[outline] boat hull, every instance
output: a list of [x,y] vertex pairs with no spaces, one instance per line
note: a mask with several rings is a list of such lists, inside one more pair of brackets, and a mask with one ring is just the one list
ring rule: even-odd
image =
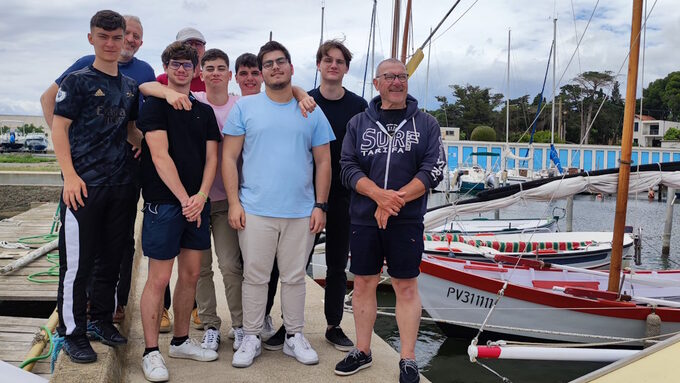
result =
[[[543,289],[531,288],[509,283],[504,293],[488,322],[485,330],[518,337],[582,343],[618,339],[644,338],[646,329],[645,320],[651,309],[624,302],[602,301],[568,296]],[[478,330],[496,300],[497,292],[503,287],[503,281],[480,276],[475,273],[442,266],[446,261],[433,261],[431,256],[422,262],[418,284],[423,307],[433,319],[452,325]],[[662,318],[661,330],[662,334],[680,331],[680,309],[660,309],[656,310]]]

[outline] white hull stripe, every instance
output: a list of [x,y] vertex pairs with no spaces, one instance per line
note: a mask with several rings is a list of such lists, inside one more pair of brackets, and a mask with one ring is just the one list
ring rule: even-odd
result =
[[76,327],[73,309],[74,299],[73,290],[74,284],[78,270],[80,256],[79,225],[77,220],[69,208],[65,214],[64,231],[65,229],[65,242],[67,269],[64,277],[62,317],[66,328],[66,335],[72,334]]

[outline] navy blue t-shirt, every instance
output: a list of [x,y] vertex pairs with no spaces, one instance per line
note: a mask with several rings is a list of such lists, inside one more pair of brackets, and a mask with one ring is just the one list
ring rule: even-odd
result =
[[119,72],[117,76],[110,76],[90,66],[70,74],[62,81],[56,97],[54,114],[72,120],[68,133],[73,165],[80,178],[89,186],[106,186],[131,184],[134,180],[133,175],[126,163],[126,157],[128,153],[127,138],[127,123],[137,119],[138,109],[138,88],[135,81]]
[[[138,128],[145,134],[152,131],[163,130],[167,133],[169,147],[168,151],[177,169],[180,180],[189,195],[194,195],[200,190],[206,159],[206,144],[207,140],[220,141],[221,136],[213,110],[209,105],[200,102],[190,95],[192,106],[190,111],[176,110],[163,99],[149,96],[144,103],[137,124]],[[178,200],[161,179],[152,161],[151,155],[147,142],[143,139],[141,160],[142,194],[145,202],[156,203],[179,204]]]
[[[132,59],[127,62],[118,62],[118,68],[120,72],[136,81],[138,85],[151,81],[155,81],[155,74],[153,68],[146,62],[133,57]],[[55,81],[56,85],[61,85],[61,83],[67,75],[75,71],[92,65],[95,59],[95,55],[87,55],[80,58],[67,69]],[[140,109],[144,98],[140,97],[139,96],[139,107]]]
[[349,195],[349,190],[345,188],[342,184],[340,176],[340,160],[342,148],[342,144],[346,131],[347,124],[353,116],[364,111],[368,106],[366,100],[352,92],[345,89],[345,93],[342,98],[335,100],[329,100],[323,97],[318,87],[308,92],[326,116],[335,134],[336,140],[330,142],[332,179],[331,180],[331,194],[345,195]]

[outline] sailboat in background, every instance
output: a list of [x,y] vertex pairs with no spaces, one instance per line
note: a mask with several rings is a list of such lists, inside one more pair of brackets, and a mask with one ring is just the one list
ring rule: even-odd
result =
[[[634,4],[620,169],[611,175],[618,177],[617,192],[617,205],[612,242],[612,254],[609,272],[595,271],[546,264],[518,257],[501,264],[488,266],[433,256],[425,256],[422,263],[419,287],[424,307],[433,318],[440,318],[444,323],[479,330],[467,350],[472,361],[479,357],[499,357],[505,348],[497,345],[477,346],[478,339],[483,330],[501,334],[573,342],[592,342],[615,341],[640,347],[650,331],[656,331],[659,338],[680,332],[680,270],[658,271],[621,270],[627,204],[631,170],[630,164],[639,48],[638,33],[640,29],[642,0],[635,0]],[[558,360],[585,360],[585,355],[592,360],[607,360],[607,351],[598,349],[562,349]],[[647,178],[647,182],[656,183],[661,182],[670,187],[680,187],[680,173],[661,170],[657,179]],[[535,347],[533,354],[524,353],[525,359],[543,359],[546,348]],[[660,323],[654,329],[646,325],[647,321]]]
[[[560,161],[559,156],[554,146],[555,105],[556,83],[556,26],[557,19],[553,18],[553,38],[543,83],[536,114],[532,123],[529,146],[524,156],[514,154],[509,146],[509,111],[510,107],[509,103],[510,75],[510,31],[508,31],[508,47],[506,103],[506,143],[503,155],[504,159],[503,164],[503,169],[498,173],[498,177],[502,185],[507,185],[520,183],[564,173]],[[552,164],[550,168],[534,171],[532,164],[533,156],[533,140],[539,115],[542,111],[543,95],[548,74],[552,62],[553,73],[552,75],[553,87],[552,97],[551,134],[551,143],[549,155]],[[507,164],[508,160],[518,161],[518,165],[512,169],[507,169]]]

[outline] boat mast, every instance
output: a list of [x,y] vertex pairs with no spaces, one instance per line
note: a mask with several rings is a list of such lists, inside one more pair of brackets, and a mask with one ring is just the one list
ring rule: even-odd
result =
[[[325,0],[322,0],[321,5],[321,26],[320,30],[321,32],[320,37],[320,41],[319,45],[320,47],[323,43],[323,34],[324,20]],[[318,69],[315,72],[315,78],[314,87],[315,89],[317,85]]]
[[554,18],[553,21],[554,26],[553,31],[553,85],[551,115],[551,145],[554,145],[554,136],[555,114],[555,104],[556,82],[556,26],[557,18]]
[[509,105],[510,107],[509,99],[510,77],[510,47],[511,35],[511,31],[509,28],[508,33],[508,52],[507,64],[506,99],[506,147],[509,142]]
[[[428,48],[428,57],[426,70],[426,74],[425,95],[424,106],[423,110],[427,113],[427,103],[429,87],[429,75],[430,63],[431,45],[429,45]],[[430,33],[432,33],[432,28],[430,28]]]
[[391,58],[396,58],[398,50],[399,31],[400,17],[400,0],[394,0],[393,20],[392,33],[391,56]]
[[646,34],[647,10],[647,1],[644,4],[644,17],[643,36],[642,53],[641,74],[640,72],[641,80],[641,88],[640,107],[639,111],[640,129],[642,129],[643,104],[644,88],[644,72],[646,40]]
[[401,59],[402,63],[406,64],[406,59],[408,44],[408,36],[409,26],[411,15],[411,8],[412,2],[411,0],[407,0],[407,3],[405,17],[405,22],[403,32]]
[[[372,26],[371,59],[371,80],[375,78],[375,63],[374,65],[375,57],[375,34],[376,22],[377,0],[374,0],[373,13],[372,22]],[[374,86],[370,86],[370,98],[372,101],[373,97]]]
[[[509,103],[510,73],[510,51],[511,31],[512,30],[508,29],[508,50],[507,55],[506,88],[506,138],[506,143],[505,150],[509,153],[509,109],[510,103]],[[503,154],[503,172],[501,178],[503,179],[507,179],[507,154]]]
[[628,192],[631,162],[632,142],[636,97],[638,66],[640,46],[639,36],[641,25],[642,4],[643,0],[633,0],[632,23],[630,45],[629,64],[627,76],[627,85],[625,102],[621,152],[614,226],[611,261],[609,276],[608,291],[617,292],[619,288],[623,247],[623,240],[628,198]]

